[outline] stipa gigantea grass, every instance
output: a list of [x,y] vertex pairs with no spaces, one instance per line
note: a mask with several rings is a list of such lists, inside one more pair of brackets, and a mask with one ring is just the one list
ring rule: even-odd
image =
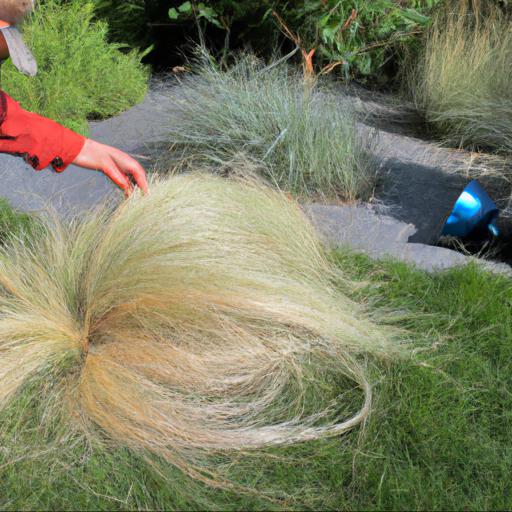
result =
[[450,2],[438,13],[426,38],[424,51],[418,65],[413,67],[409,85],[418,108],[425,113],[427,120],[450,144],[488,148],[508,152],[512,152],[512,80],[510,70],[512,63],[512,19],[491,2],[458,0]]
[[[58,418],[65,439],[81,433],[91,439],[107,438],[138,453],[162,458],[188,475],[212,485],[228,485],[218,458],[340,434],[364,422],[370,410],[371,388],[362,359],[366,354],[389,357],[400,352],[386,328],[377,326],[333,284],[344,281],[325,257],[313,230],[296,203],[261,185],[211,176],[181,175],[154,182],[150,197],[134,197],[113,212],[107,208],[67,224],[49,220],[32,240],[11,241],[0,253],[0,410],[10,406],[30,386],[44,388],[45,402],[39,428],[42,432]],[[347,390],[359,387],[362,399],[356,407],[342,395],[329,396],[329,381],[343,381]]]
[[179,87],[174,88],[173,101],[180,120],[169,126],[170,140],[180,156],[185,155],[195,162],[204,161],[221,165],[240,153],[248,155],[260,164],[261,174],[276,185],[299,196],[320,197],[350,201],[367,197],[375,186],[375,173],[367,153],[369,145],[356,138],[354,112],[337,98],[322,81],[305,81],[303,76],[277,61],[267,66],[251,55],[241,55],[228,70],[222,70],[207,56],[202,55],[194,74],[184,78]]

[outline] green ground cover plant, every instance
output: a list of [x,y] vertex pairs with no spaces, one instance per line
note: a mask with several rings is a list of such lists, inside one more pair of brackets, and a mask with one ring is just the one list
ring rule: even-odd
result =
[[328,85],[314,79],[308,80],[282,63],[275,62],[267,66],[251,55],[243,55],[227,70],[221,69],[211,58],[203,55],[202,63],[197,65],[196,72],[184,78],[173,97],[174,107],[179,116],[179,121],[169,126],[169,136],[175,156],[181,161],[187,159],[196,165],[198,161],[216,165],[223,172],[232,160],[242,153],[252,161],[253,167],[271,183],[299,196],[319,197],[349,201],[368,197],[375,183],[375,172],[368,154],[371,142],[363,143],[356,137],[354,113],[349,105],[343,105],[329,90]]
[[[369,365],[373,372],[376,405],[363,433],[355,431],[341,438],[301,445],[293,449],[294,461],[291,465],[280,461],[241,460],[231,469],[238,480],[281,489],[280,499],[269,502],[252,495],[239,496],[228,491],[213,491],[191,482],[172,469],[160,474],[161,466],[149,464],[136,454],[107,445],[83,444],[55,452],[42,452],[8,465],[4,464],[6,456],[53,433],[35,428],[45,411],[30,390],[7,413],[19,419],[12,431],[3,430],[0,445],[0,506],[4,509],[68,509],[72,510],[181,509],[253,510],[314,508],[328,509],[409,510],[414,509],[461,510],[510,509],[512,505],[512,485],[508,476],[512,469],[512,394],[512,283],[509,278],[489,274],[473,266],[433,275],[425,274],[398,263],[375,263],[365,257],[338,251],[332,256],[346,275],[361,282],[353,297],[366,302],[373,311],[383,309],[393,313],[393,323],[408,329],[416,354],[412,359],[386,365]],[[166,478],[174,479],[175,486],[166,485]]]
[[437,14],[425,40],[423,53],[417,64],[411,67],[408,86],[415,104],[436,133],[448,144],[470,148],[474,147],[510,153],[512,149],[512,76],[510,72],[512,60],[512,17],[501,9],[496,3],[488,2],[459,0],[450,2]]
[[142,53],[135,51],[122,54],[120,45],[107,42],[108,25],[104,22],[93,20],[93,3],[76,0],[63,4],[57,0],[47,0],[38,7],[25,24],[24,29],[26,41],[33,51],[39,65],[39,74],[35,77],[27,77],[18,72],[9,60],[2,68],[2,87],[25,108],[51,118],[85,135],[88,130],[87,119],[105,118],[120,113],[143,99],[147,89],[148,71],[141,63]]

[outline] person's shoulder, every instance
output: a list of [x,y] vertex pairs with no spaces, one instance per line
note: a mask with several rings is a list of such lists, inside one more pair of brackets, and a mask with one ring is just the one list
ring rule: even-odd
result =
[[20,22],[24,16],[32,10],[34,6],[34,0],[0,0],[0,19],[9,23],[15,24]]

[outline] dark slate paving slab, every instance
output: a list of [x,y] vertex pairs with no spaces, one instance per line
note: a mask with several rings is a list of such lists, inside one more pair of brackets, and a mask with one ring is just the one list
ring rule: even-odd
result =
[[91,138],[112,146],[120,148],[127,152],[134,153],[138,152],[144,157],[152,154],[155,146],[159,147],[159,143],[166,140],[167,128],[173,120],[172,102],[168,93],[169,89],[176,87],[173,82],[167,84],[163,82],[158,82],[153,85],[143,102],[116,117],[103,121],[90,123],[91,131]]
[[21,159],[0,153],[0,195],[8,200],[13,207],[26,212],[37,212],[50,208],[55,209],[58,213],[63,215],[85,211],[106,200],[116,201],[119,195],[110,182],[102,173],[82,169],[71,165],[65,172],[58,174],[48,170],[36,172]]
[[380,184],[375,194],[376,198],[388,205],[391,215],[405,222],[415,224],[416,232],[410,237],[409,241],[419,243],[435,245],[439,240],[444,226],[458,198],[468,183],[468,179],[456,174],[448,175],[438,168],[405,162],[392,158],[381,162]]
[[373,154],[380,169],[380,182],[375,192],[376,198],[389,206],[389,214],[400,220],[412,223],[418,228],[410,242],[437,244],[446,220],[461,192],[471,180],[477,178],[501,210],[507,210],[506,215],[502,215],[499,224],[502,233],[512,235],[511,208],[512,182],[504,176],[511,173],[510,164],[496,156],[478,154],[466,151],[442,147],[433,142],[411,136],[425,128],[411,106],[389,96],[353,87],[338,87],[339,103],[352,105],[361,114],[363,121],[358,124],[359,137],[366,138],[377,132]]
[[506,264],[484,260],[464,255],[458,252],[444,248],[418,243],[408,243],[409,238],[414,235],[416,230],[414,226],[388,216],[380,214],[372,207],[364,206],[349,206],[310,204],[302,206],[311,220],[323,242],[330,248],[348,248],[365,253],[375,260],[390,259],[401,261],[414,266],[419,269],[431,272],[440,271],[455,267],[466,265],[471,262],[476,262],[488,271],[512,276],[512,268]]
[[[512,235],[512,226],[511,213],[512,183],[505,175],[512,175],[512,170],[506,161],[497,157],[440,147],[426,141],[396,133],[380,130],[377,135],[374,156],[380,168],[380,183],[375,192],[376,198],[388,206],[390,214],[398,219],[413,223],[417,228],[417,232],[410,241],[419,243],[434,244],[438,242],[444,225],[457,199],[469,182],[476,178],[503,212],[499,220],[500,231],[506,235]],[[374,131],[361,123],[359,127],[361,137]]]

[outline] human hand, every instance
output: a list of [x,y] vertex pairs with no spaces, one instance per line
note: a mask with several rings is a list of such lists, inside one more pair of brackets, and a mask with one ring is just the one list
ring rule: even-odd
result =
[[129,197],[133,190],[132,180],[146,195],[149,191],[146,174],[142,167],[135,159],[123,152],[113,147],[99,143],[90,139],[86,139],[83,147],[79,154],[73,162],[76,165],[85,168],[101,171],[125,192],[126,197]]

